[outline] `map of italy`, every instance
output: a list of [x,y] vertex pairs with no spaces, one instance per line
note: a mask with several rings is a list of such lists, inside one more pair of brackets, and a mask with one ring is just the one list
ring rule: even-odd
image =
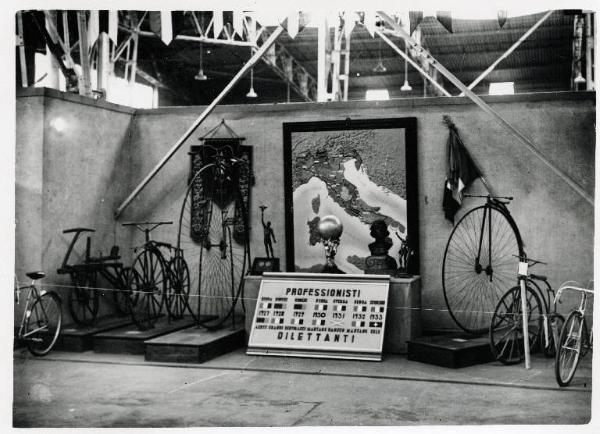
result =
[[[381,142],[377,143],[377,132],[386,130],[360,130],[336,132],[318,132],[294,143],[293,173],[295,250],[296,270],[301,271],[318,271],[323,261],[323,252],[317,229],[321,217],[328,214],[336,215],[345,225],[335,262],[343,271],[361,273],[364,268],[364,260],[370,254],[367,245],[374,240],[369,235],[370,226],[373,221],[381,219],[385,221],[391,234],[395,232],[403,239],[406,235],[406,216],[404,151],[398,152],[390,158],[388,146],[386,151],[369,148],[365,144],[383,147]],[[391,256],[398,253],[399,241],[396,236],[391,236],[395,244],[390,251]]]

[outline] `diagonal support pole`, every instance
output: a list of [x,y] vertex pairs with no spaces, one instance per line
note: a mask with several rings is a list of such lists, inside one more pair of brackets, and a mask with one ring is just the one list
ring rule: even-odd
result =
[[[520,46],[522,42],[526,40],[539,26],[550,17],[555,10],[550,10],[545,14],[526,32],[522,36],[503,54],[494,62],[479,76],[468,86],[468,89],[472,89],[480,82],[490,73],[492,72],[499,63],[511,54],[514,50]],[[458,96],[464,96],[464,93],[462,93]]]
[[201,114],[190,127],[177,141],[169,150],[167,153],[118,208],[115,212],[115,218],[118,218],[123,211],[131,202],[162,168],[199,126],[245,74],[249,71],[275,42],[285,28],[280,24],[271,34],[265,42],[253,55],[248,61],[214,100]]
[[376,12],[393,30],[397,36],[404,38],[406,42],[415,50],[425,56],[430,63],[435,68],[485,112],[494,118],[499,124],[507,129],[518,138],[521,143],[551,170],[564,181],[591,205],[594,206],[594,201],[593,196],[588,193],[573,179],[549,160],[536,148],[530,139],[514,127],[480,98],[469,89],[455,76],[436,60],[434,59],[432,55],[415,41],[411,37],[405,30],[388,15],[382,11]]
[[425,71],[409,56],[402,50],[392,41],[380,30],[376,28],[375,33],[386,43],[412,65],[422,76],[428,80],[436,87],[446,96],[453,96],[447,91],[435,80]]

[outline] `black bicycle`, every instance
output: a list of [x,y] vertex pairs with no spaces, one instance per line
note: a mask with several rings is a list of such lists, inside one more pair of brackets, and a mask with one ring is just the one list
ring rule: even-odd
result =
[[514,286],[519,257],[524,256],[523,242],[518,228],[507,207],[513,197],[470,195],[464,197],[486,198],[486,203],[469,211],[461,218],[453,229],[445,249],[442,272],[442,280],[444,296],[449,313],[458,326],[468,333],[481,334],[488,330],[495,307],[508,289]]
[[181,319],[189,308],[190,275],[187,264],[183,256],[183,250],[166,243],[153,240],[149,236],[153,230],[162,225],[170,225],[170,222],[133,222],[123,223],[123,226],[134,226],[144,234],[145,240],[132,265],[132,279],[130,279],[130,288],[132,296],[132,318],[140,329],[152,328],[162,313],[163,307],[165,305],[169,319]]
[[60,333],[62,323],[61,300],[57,293],[53,291],[39,290],[36,286],[36,281],[44,277],[46,273],[38,271],[36,272],[30,272],[25,275],[33,280],[30,285],[19,287],[18,284],[15,288],[15,302],[20,305],[20,293],[24,290],[29,290],[26,300],[22,318],[16,338],[25,342],[30,352],[36,356],[42,356],[48,354],[55,345]]

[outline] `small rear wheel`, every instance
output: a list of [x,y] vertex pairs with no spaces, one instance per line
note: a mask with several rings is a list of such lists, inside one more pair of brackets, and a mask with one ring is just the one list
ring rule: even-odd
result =
[[26,313],[27,317],[23,336],[30,352],[36,356],[43,356],[49,353],[54,346],[60,333],[62,322],[61,301],[58,295],[53,292],[46,292],[42,291],[41,296],[35,300],[31,307],[30,311]]
[[166,296],[166,306],[170,316],[173,319],[180,319],[184,316],[188,303],[190,287],[190,277],[188,267],[186,261],[181,255],[177,255],[170,261],[168,266],[169,272],[170,282]]
[[118,277],[118,287],[114,289],[113,296],[114,302],[116,309],[117,313],[121,315],[130,315],[132,306],[131,299],[131,294],[130,290],[129,283],[132,278],[131,276],[132,272],[131,268],[127,267],[121,270]]
[[558,348],[555,361],[555,374],[557,382],[561,387],[565,387],[569,385],[573,378],[578,364],[582,344],[583,322],[581,314],[577,311],[572,311],[568,317],[562,329]]
[[95,321],[99,310],[99,293],[97,289],[97,276],[95,272],[81,270],[71,273],[71,279],[73,287],[68,296],[69,306],[69,310],[74,321],[78,324],[84,326],[92,325]]
[[[515,286],[502,296],[495,309],[489,331],[491,351],[495,358],[505,365],[520,363],[524,358],[523,320],[521,298],[521,290],[519,286]],[[538,342],[540,335],[542,312],[543,307],[539,298],[535,291],[526,286],[526,296],[528,316],[528,335],[530,349],[533,350]]]

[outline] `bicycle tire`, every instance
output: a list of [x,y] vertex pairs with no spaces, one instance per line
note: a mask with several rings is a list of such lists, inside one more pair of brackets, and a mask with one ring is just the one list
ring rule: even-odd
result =
[[580,353],[582,342],[582,335],[583,321],[581,313],[577,311],[572,311],[567,318],[561,332],[560,340],[555,361],[555,377],[560,387],[567,387],[571,382],[574,376],[580,357]]
[[131,294],[129,290],[128,282],[130,279],[131,270],[129,267],[125,267],[119,272],[117,280],[118,285],[113,292],[113,299],[115,306],[117,314],[122,315],[131,315],[132,302],[131,301]]
[[26,313],[27,317],[23,336],[29,351],[35,356],[43,356],[49,353],[55,345],[61,330],[62,322],[61,300],[57,293],[50,291],[48,292],[42,291],[39,296],[32,305],[30,310]]
[[[496,306],[489,330],[490,348],[495,359],[506,365],[520,363],[524,358],[524,347],[522,319],[521,288],[516,285],[503,295]],[[542,312],[542,305],[538,295],[532,288],[526,286],[526,291],[528,315],[528,327],[530,350],[534,349],[540,336]]]
[[[183,202],[180,214],[178,231],[177,246],[184,253],[190,273],[190,296],[187,308],[197,323],[210,330],[220,328],[234,313],[237,301],[243,289],[244,277],[249,260],[249,244],[246,223],[241,234],[239,227],[233,229],[236,210],[242,213],[244,222],[247,222],[246,211],[238,188],[232,201],[224,206],[216,204],[217,188],[206,189],[202,183],[202,174],[209,178],[214,177],[215,166],[207,166],[207,170],[197,172],[189,183]],[[192,213],[192,203],[194,199],[201,206]],[[236,229],[236,237],[231,233]]]
[[69,293],[68,298],[69,311],[73,319],[78,325],[85,326],[89,326],[95,323],[99,309],[99,293],[97,289],[97,273],[93,271],[78,270],[70,274],[73,287]]
[[[469,211],[463,216],[452,230],[445,249],[442,268],[442,284],[444,297],[450,316],[461,329],[471,334],[485,333],[489,328],[491,317],[499,300],[515,283],[519,259],[524,253],[520,234],[512,217],[506,212],[493,205],[481,205]],[[492,222],[491,228],[492,248],[489,249],[489,215]],[[492,263],[491,268],[489,262],[490,250]],[[481,255],[477,264],[478,252]],[[482,230],[486,233],[481,236]]]
[[168,272],[170,281],[166,295],[166,307],[170,317],[176,320],[184,317],[189,302],[190,282],[190,276],[187,264],[183,256],[177,255],[170,260],[168,264]]
[[138,254],[131,268],[137,273],[135,275],[139,281],[137,289],[131,294],[137,294],[137,299],[135,305],[132,304],[131,314],[134,322],[140,330],[146,330],[152,328],[161,315],[164,301],[164,295],[167,289],[168,277],[165,263],[163,257],[156,251],[152,249],[144,249]]

